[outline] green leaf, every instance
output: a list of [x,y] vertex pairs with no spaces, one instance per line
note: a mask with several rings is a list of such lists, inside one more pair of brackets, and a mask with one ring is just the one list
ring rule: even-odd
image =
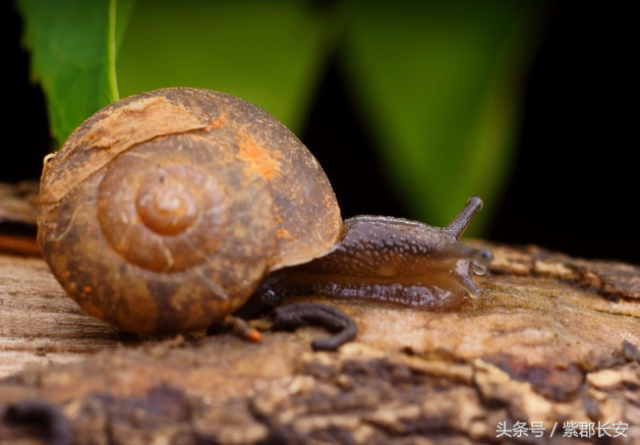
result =
[[[99,109],[118,98],[115,71],[115,33],[116,5],[115,0],[66,0],[62,1],[48,0],[18,0],[25,22],[25,40],[32,53],[32,78],[41,83],[46,95],[52,133],[58,143],[62,143],[79,124]],[[119,16],[124,19],[127,11],[131,9],[132,0],[124,2],[128,5]]]
[[120,91],[125,96],[169,86],[185,86],[205,88],[230,93],[252,102],[269,111],[294,131],[299,130],[304,122],[308,106],[333,43],[333,12],[317,7],[316,2],[295,0],[264,1],[260,0],[230,1],[185,1],[178,3],[173,1],[141,0],[137,4],[117,61]]
[[[125,32],[129,24],[137,0],[115,0],[116,9],[115,12],[115,46],[116,54],[115,52],[116,60],[121,49],[121,46]],[[110,60],[113,65],[112,69],[115,71],[115,60]]]
[[[447,223],[472,193],[481,196],[490,209],[498,200],[513,152],[513,142],[518,128],[522,80],[536,41],[541,9],[547,4],[533,0],[480,2],[472,0],[447,1],[443,0],[397,2],[348,0],[328,3],[306,0],[185,1],[141,0],[133,11],[132,0],[106,0],[18,0],[25,17],[27,43],[31,44],[33,77],[43,83],[54,135],[61,141],[92,112],[117,99],[115,56],[118,49],[118,73],[123,96],[164,87],[182,85],[224,91],[245,98],[271,112],[296,132],[303,126],[310,102],[331,53],[340,44],[343,66],[363,116],[380,149],[380,158],[397,190],[414,210],[414,217],[436,224]],[[122,30],[131,16],[126,36]]]
[[[520,102],[522,82],[537,36],[535,31],[540,23],[542,3],[528,0],[483,2],[473,0],[409,2],[354,1],[350,4],[352,16],[344,50],[343,65],[365,119],[379,146],[380,159],[390,173],[391,181],[413,211],[416,218],[436,224],[445,224],[460,210],[470,195],[480,195],[488,208],[495,205],[507,175],[509,164],[514,152],[514,139],[520,118]],[[482,224],[473,223],[469,230],[476,233]]]

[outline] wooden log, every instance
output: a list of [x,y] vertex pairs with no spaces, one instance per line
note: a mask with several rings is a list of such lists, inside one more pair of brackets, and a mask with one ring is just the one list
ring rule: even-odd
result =
[[[476,242],[478,246],[491,247],[496,257],[487,275],[477,279],[483,295],[450,311],[437,313],[370,303],[341,301],[334,303],[358,322],[358,339],[334,353],[313,353],[309,341],[327,334],[309,327],[293,333],[264,333],[263,344],[253,344],[228,334],[198,338],[191,336],[142,340],[114,329],[83,314],[63,292],[40,259],[0,255],[0,412],[5,414],[0,429],[0,443],[33,443],[34,437],[64,441],[55,431],[66,429],[76,444],[220,443],[225,444],[290,443],[416,444],[555,443],[640,443],[640,268],[627,264],[576,259],[534,247],[515,248]],[[26,429],[18,426],[36,418],[36,428]],[[19,415],[22,408],[31,408],[31,416]]]
[[36,256],[41,256],[40,248],[35,240],[37,211],[36,204],[39,188],[39,181],[24,181],[17,184],[9,184],[0,182],[0,253],[5,252]]

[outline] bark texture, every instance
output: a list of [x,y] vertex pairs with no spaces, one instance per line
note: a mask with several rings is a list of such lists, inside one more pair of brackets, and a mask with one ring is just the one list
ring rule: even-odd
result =
[[26,255],[40,256],[40,249],[36,242],[36,223],[37,211],[36,204],[39,188],[39,181],[24,181],[17,184],[11,184],[0,182],[0,252],[9,252]]
[[[228,334],[205,337],[183,336],[140,340],[86,316],[63,292],[41,259],[0,255],[0,438],[0,443],[64,443],[71,436],[74,444],[216,443],[221,444],[311,443],[382,444],[587,443],[640,444],[640,267],[620,263],[579,260],[533,247],[517,248],[474,243],[478,247],[492,247],[495,257],[486,276],[476,279],[483,291],[479,299],[465,302],[454,310],[438,313],[358,302],[336,302],[359,326],[358,339],[335,353],[312,353],[310,341],[326,334],[316,329],[301,329],[294,333],[264,333],[262,344],[253,344]],[[544,426],[543,437],[513,435],[515,422]],[[579,436],[581,428],[600,423],[610,428]],[[578,437],[562,437],[574,421]],[[512,436],[497,437],[502,421]]]

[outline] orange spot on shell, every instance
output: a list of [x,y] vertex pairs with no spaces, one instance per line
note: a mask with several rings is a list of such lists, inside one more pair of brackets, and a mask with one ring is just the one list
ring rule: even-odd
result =
[[284,219],[283,218],[281,215],[281,209],[278,205],[274,206],[274,213],[273,211],[274,218],[276,222],[278,225],[279,226],[282,224]]
[[280,169],[280,159],[282,155],[281,151],[277,150],[269,150],[258,144],[252,136],[242,131],[238,131],[236,135],[236,140],[238,147],[238,158],[251,165],[253,171],[262,177],[268,179],[274,178],[278,173]]
[[90,294],[93,290],[91,286],[88,285],[83,287],[83,292],[87,294]]
[[217,118],[213,118],[209,123],[205,129],[208,130],[214,130],[223,127],[226,121],[226,117],[223,115],[221,115]]
[[276,236],[278,239],[287,238],[293,238],[290,232],[287,230],[283,228],[280,228],[276,230]]

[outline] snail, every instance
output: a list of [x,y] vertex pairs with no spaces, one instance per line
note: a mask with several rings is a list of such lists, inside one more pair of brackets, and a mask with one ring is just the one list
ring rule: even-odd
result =
[[[44,257],[61,286],[86,312],[119,328],[139,334],[175,333],[202,330],[239,310],[250,299],[278,306],[282,299],[309,293],[380,300],[434,310],[456,306],[466,295],[477,296],[478,291],[469,274],[482,273],[492,253],[461,245],[458,241],[474,214],[482,208],[482,201],[474,196],[450,225],[440,229],[417,222],[387,217],[361,216],[342,221],[337,201],[328,179],[311,153],[287,128],[264,110],[233,96],[207,90],[181,87],[162,89],[122,99],[98,111],[72,133],[59,152],[45,159],[39,198],[38,239]],[[351,321],[345,321],[337,310],[305,305],[301,317],[339,320],[332,327],[336,332],[348,325],[350,331],[339,343],[356,335]]]

